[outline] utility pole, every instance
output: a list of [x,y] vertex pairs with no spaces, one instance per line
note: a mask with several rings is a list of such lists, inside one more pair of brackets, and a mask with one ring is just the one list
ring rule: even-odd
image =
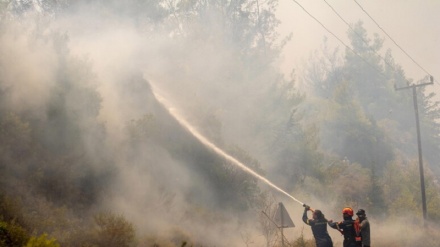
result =
[[420,132],[419,116],[417,99],[416,88],[419,87],[433,84],[433,76],[430,76],[430,81],[429,83],[425,83],[414,85],[415,84],[411,85],[405,87],[397,88],[395,84],[395,90],[412,89],[413,93],[413,100],[415,113],[416,123],[417,134],[418,152],[419,163],[420,181],[421,186],[422,202],[424,225],[426,227],[427,212],[426,197],[425,191],[424,172],[423,166],[422,151]]

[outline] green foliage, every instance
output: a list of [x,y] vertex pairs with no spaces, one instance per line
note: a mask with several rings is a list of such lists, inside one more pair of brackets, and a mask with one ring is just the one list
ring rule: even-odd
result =
[[[438,94],[432,93],[427,93],[428,87],[420,87],[418,90],[418,101],[420,124],[422,135],[421,137],[423,150],[423,155],[427,162],[430,168],[438,175],[440,174],[440,166],[438,165],[438,161],[440,158],[440,151],[439,153],[440,145],[440,121],[438,121],[440,118],[440,101],[436,100]],[[428,81],[428,78],[424,78],[423,82]]]
[[[323,120],[322,135],[324,147],[336,153],[341,157],[347,157],[351,162],[355,162],[371,169],[374,164],[385,164],[393,158],[392,149],[388,143],[382,131],[373,119],[368,117],[358,99],[353,96],[353,88],[350,82],[347,81],[337,86],[333,98],[327,106],[328,113]],[[383,166],[376,166],[377,172],[381,172]]]
[[97,227],[95,231],[95,241],[98,246],[107,247],[127,247],[134,243],[135,237],[135,231],[133,225],[129,222],[121,215],[116,215],[112,213],[107,212],[105,213],[100,213],[94,216],[94,220]]
[[260,118],[269,120],[267,121],[263,120],[259,125],[258,131],[265,134],[261,138],[267,142],[268,154],[274,162],[273,168],[269,169],[268,173],[279,179],[280,185],[284,188],[291,189],[299,183],[303,182],[305,176],[310,175],[314,175],[319,176],[319,166],[321,162],[321,157],[319,151],[317,150],[319,141],[317,125],[312,124],[308,125],[303,123],[305,111],[302,110],[301,106],[304,102],[304,95],[295,90],[295,85],[293,81],[282,82],[270,88],[271,102],[262,105],[265,116]]
[[373,215],[379,215],[384,211],[388,209],[388,205],[387,205],[384,193],[384,182],[381,178],[383,176],[379,176],[376,171],[376,169],[373,165],[373,167],[371,170],[371,178],[370,182],[371,186],[371,189],[368,196],[368,202],[362,204],[369,204],[370,212]]
[[[229,198],[227,197],[223,199],[228,202],[236,202],[238,209],[245,211],[257,205],[260,190],[258,186],[258,179],[234,165],[225,162],[223,165],[223,172],[219,173],[218,175],[222,184],[222,192],[228,194],[233,191]],[[262,171],[259,162],[242,149],[236,146],[231,146],[226,150],[229,154],[253,170],[262,175]]]
[[400,215],[413,214],[419,214],[417,211],[420,200],[418,198],[420,195],[420,189],[417,177],[418,173],[414,164],[410,165],[395,163],[390,163],[387,168],[384,174],[384,190],[386,199],[390,209],[389,216],[394,218]]
[[17,199],[7,195],[4,193],[0,193],[0,220],[2,220],[6,222],[17,222],[21,224],[25,223],[21,214],[22,207],[21,203]]
[[360,165],[356,163],[351,163],[347,160],[346,160],[339,163],[335,163],[326,170],[327,181],[327,185],[332,194],[334,193],[338,200],[338,207],[342,208],[346,205],[355,205],[364,204],[368,203],[368,199],[372,184],[371,183],[371,175],[368,168],[364,168]]
[[[388,165],[383,177],[384,196],[386,204],[389,208],[388,212],[388,216],[392,218],[397,218],[403,215],[407,215],[413,217],[415,221],[419,221],[422,217],[422,207],[419,166],[418,162],[413,161],[409,163],[403,163],[393,162]],[[428,221],[436,222],[440,219],[440,215],[436,207],[440,204],[440,193],[439,186],[435,181],[433,174],[426,172],[425,175],[425,190],[427,203]]]
[[28,123],[22,120],[18,115],[11,112],[6,112],[0,119],[0,144],[2,153],[1,157],[3,157],[7,154],[11,155],[11,158],[19,158],[20,155],[24,155],[29,150],[31,142],[31,129]]
[[[160,24],[152,28],[165,29],[168,41],[178,43],[177,48],[167,49],[170,54],[180,52],[177,56],[162,56],[160,63],[169,66],[182,83],[175,88],[192,91],[189,81],[201,81],[206,87],[195,86],[196,98],[215,94],[207,107],[202,99],[196,103],[196,114],[203,133],[233,156],[260,174],[264,174],[257,159],[242,148],[252,140],[254,150],[268,151],[276,168],[268,172],[286,180],[277,180],[284,188],[292,189],[303,182],[314,195],[338,200],[337,206],[362,204],[372,207],[368,212],[378,213],[388,210],[388,216],[393,219],[405,214],[420,216],[418,167],[394,156],[395,149],[414,154],[414,126],[406,121],[414,117],[406,110],[411,97],[395,94],[392,83],[407,83],[402,70],[397,71],[382,64],[377,54],[383,42],[377,35],[372,43],[360,22],[353,27],[362,38],[349,32],[352,47],[362,58],[348,50],[341,65],[336,53],[329,54],[331,64],[323,63],[311,80],[320,98],[304,107],[304,96],[296,91],[294,81],[288,81],[273,68],[281,47],[277,45],[275,9],[277,0],[261,2],[248,0],[230,1],[183,1],[129,0],[122,3],[118,1],[78,1],[92,3],[105,15],[116,6],[119,15],[132,17],[138,27],[147,22]],[[99,205],[97,200],[112,177],[111,171],[100,171],[97,167],[113,167],[109,160],[130,157],[126,163],[148,163],[145,169],[160,189],[167,186],[158,174],[169,169],[159,155],[155,162],[143,158],[151,154],[144,149],[159,146],[162,152],[197,172],[205,180],[213,195],[199,208],[193,205],[186,215],[194,224],[226,222],[227,216],[213,214],[205,204],[215,204],[223,210],[244,213],[257,206],[264,205],[257,179],[202,145],[162,110],[128,122],[128,143],[115,154],[103,144],[108,137],[97,119],[101,109],[101,98],[94,83],[96,79],[90,61],[79,59],[71,54],[67,35],[25,29],[37,37],[37,45],[20,45],[21,52],[48,51],[56,64],[42,81],[49,81],[44,91],[48,95],[36,106],[13,105],[11,90],[22,82],[9,79],[28,71],[19,70],[5,76],[13,63],[5,56],[7,48],[1,49],[0,68],[0,191],[8,191],[0,200],[0,244],[7,246],[61,246],[86,246],[121,247],[135,245],[136,239],[134,226],[121,216],[110,213],[97,214],[94,218],[95,227],[92,231],[86,221],[87,210]],[[426,145],[429,164],[435,165],[439,146],[439,105],[432,102],[434,96],[419,95],[421,100],[422,126],[427,130]],[[429,218],[434,222],[440,221],[440,191],[433,174],[426,176]],[[189,234],[177,231],[165,236],[156,235],[146,238],[141,246],[188,246]],[[231,124],[238,127],[248,139],[224,140],[223,128]],[[144,80],[131,81],[123,76],[121,87],[150,93]],[[160,205],[170,206],[175,196],[165,187]],[[314,241],[302,235],[289,246],[312,246]],[[74,1],[40,1],[55,12],[57,2],[75,5]],[[29,239],[25,229],[47,232],[57,240],[45,234]],[[405,246],[405,242],[383,240],[376,245]],[[2,19],[10,1],[0,1],[0,15]],[[142,93],[141,102],[130,101],[129,107],[145,107]],[[428,232],[427,246],[436,243],[435,234]],[[335,157],[335,163],[323,167],[324,157]],[[39,65],[28,70],[51,70],[47,64]],[[426,235],[416,235],[409,243],[415,245]],[[181,198],[197,198],[195,189]],[[222,51],[220,56],[206,56],[211,50]],[[30,78],[22,79],[31,85],[41,85]],[[2,48],[6,28],[1,30],[0,37]],[[130,98],[134,93],[127,89],[125,97]],[[255,147],[264,141],[268,144],[260,149]],[[22,38],[13,31],[15,42]],[[28,101],[31,95],[16,97]],[[267,235],[275,233],[266,225]],[[226,135],[233,136],[235,132],[228,129]],[[217,95],[228,95],[226,101]],[[392,58],[388,53],[387,60],[392,63]],[[332,68],[327,73],[322,68]],[[149,25],[140,29],[150,29]]]
[[25,246],[26,247],[60,247],[60,245],[55,238],[48,238],[48,236],[47,234],[43,234],[37,237],[31,237],[29,241]]
[[277,1],[271,0],[260,5],[257,3],[247,0],[241,0],[237,2],[215,2],[208,4],[202,1],[180,1],[175,5],[170,4],[171,10],[175,14],[179,24],[184,24],[197,23],[201,26],[192,26],[193,29],[183,30],[183,32],[200,35],[200,31],[212,31],[213,27],[217,31],[206,33],[209,40],[221,40],[229,43],[233,43],[235,49],[243,55],[256,56],[260,55],[263,51],[271,49],[277,37],[276,28],[279,23],[275,16]]
[[7,8],[10,3],[13,0],[4,0],[6,1],[1,1],[0,4],[0,20],[3,19],[5,13],[7,13]]
[[29,235],[26,230],[19,225],[14,222],[9,223],[1,221],[0,222],[0,247],[21,247],[26,244],[29,238]]
[[[64,61],[57,72],[60,78],[55,87],[51,89],[51,96],[48,103],[47,110],[47,119],[41,127],[41,133],[46,133],[41,137],[46,147],[61,154],[83,151],[83,143],[88,136],[88,134],[92,135],[100,132],[100,125],[95,121],[101,106],[101,97],[92,86],[93,77],[86,62],[81,62],[70,58],[67,52],[58,51],[59,59]],[[54,37],[55,42],[59,43],[60,50],[65,49],[67,37]]]

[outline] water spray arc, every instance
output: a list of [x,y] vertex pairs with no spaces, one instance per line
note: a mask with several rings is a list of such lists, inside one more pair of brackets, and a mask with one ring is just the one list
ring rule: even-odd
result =
[[257,178],[276,190],[287,196],[303,206],[306,205],[300,201],[274,184],[270,181],[248,167],[244,164],[233,157],[218,147],[210,141],[200,133],[190,124],[182,117],[176,109],[172,107],[170,103],[166,98],[162,96],[159,89],[149,81],[153,94],[159,103],[162,104],[181,126],[185,127],[189,132],[203,144],[205,145],[243,170]]

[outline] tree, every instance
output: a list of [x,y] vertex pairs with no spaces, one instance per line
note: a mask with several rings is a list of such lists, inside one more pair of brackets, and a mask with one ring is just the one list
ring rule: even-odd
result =
[[[423,154],[423,158],[428,161],[427,165],[434,171],[437,176],[440,176],[440,167],[437,162],[440,158],[440,102],[436,100],[436,93],[426,93],[427,90],[426,87],[421,87],[417,94],[418,99],[419,115],[421,118],[420,122],[422,137],[421,135],[422,142]],[[422,81],[425,81],[429,78],[424,78],[426,79]]]
[[100,213],[94,216],[94,220],[97,227],[95,231],[96,237],[96,243],[98,246],[119,247],[127,247],[132,245],[135,239],[135,233],[133,225],[129,222],[122,216],[107,212],[108,213]]
[[367,116],[359,101],[354,97],[352,91],[356,89],[351,86],[351,82],[346,82],[340,84],[336,89],[330,103],[326,105],[327,115],[321,120],[323,124],[322,129],[322,142],[324,147],[336,153],[341,157],[347,157],[350,161],[359,163],[365,167],[369,167],[376,166],[377,172],[381,172],[384,165],[393,158],[392,148],[389,145],[384,134],[373,118]]

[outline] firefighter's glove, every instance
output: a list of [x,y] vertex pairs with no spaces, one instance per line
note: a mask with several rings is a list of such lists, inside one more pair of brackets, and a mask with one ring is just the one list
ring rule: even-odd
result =
[[305,203],[304,205],[305,211],[306,211],[310,210],[310,206],[306,205]]

